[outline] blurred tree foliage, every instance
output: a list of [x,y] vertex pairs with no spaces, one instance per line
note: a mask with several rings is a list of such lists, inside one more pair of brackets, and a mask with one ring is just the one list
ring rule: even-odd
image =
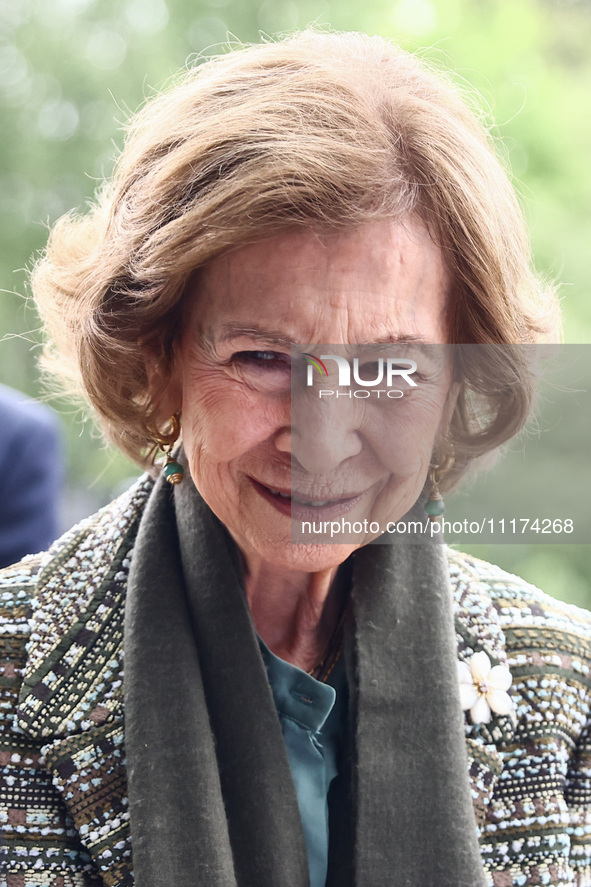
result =
[[[0,201],[0,369],[0,380],[35,395],[41,393],[36,362],[40,338],[35,310],[25,303],[26,269],[46,241],[48,226],[71,207],[82,211],[99,183],[109,172],[122,139],[122,125],[131,112],[185,64],[197,64],[202,55],[224,50],[227,39],[246,42],[311,24],[380,34],[394,38],[437,64],[451,67],[460,82],[481,92],[483,112],[496,120],[495,132],[511,166],[531,225],[536,263],[546,275],[563,282],[566,341],[591,343],[591,305],[586,264],[591,240],[591,2],[585,0],[367,0],[361,6],[352,0],[330,3],[319,0],[0,0]],[[136,469],[120,457],[106,452],[78,409],[62,405],[68,442],[70,487],[68,521],[106,501]],[[513,546],[481,549],[483,555],[516,570],[556,594],[581,603],[591,604],[589,546]],[[573,495],[590,495],[583,477]]]

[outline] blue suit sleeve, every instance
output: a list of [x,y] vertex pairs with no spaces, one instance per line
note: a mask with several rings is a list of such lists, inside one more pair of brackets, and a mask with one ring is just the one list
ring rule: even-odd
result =
[[52,412],[42,405],[28,401],[16,401],[15,396],[5,400],[3,388],[0,392],[0,567],[14,563],[26,555],[46,549],[59,533],[58,521],[59,503],[63,479],[63,457],[58,423]]

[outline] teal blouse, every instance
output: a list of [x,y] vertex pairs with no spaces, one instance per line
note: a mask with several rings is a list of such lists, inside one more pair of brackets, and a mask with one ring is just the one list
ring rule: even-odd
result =
[[311,887],[325,887],[327,875],[329,835],[328,792],[331,782],[337,774],[337,764],[342,739],[345,735],[347,711],[347,682],[342,656],[325,684],[320,682],[297,667],[277,657],[259,640],[281,726],[299,806],[307,849]]

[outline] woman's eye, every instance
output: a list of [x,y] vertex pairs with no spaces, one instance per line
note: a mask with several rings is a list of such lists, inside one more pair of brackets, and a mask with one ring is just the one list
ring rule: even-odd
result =
[[290,355],[277,352],[260,350],[262,351],[244,351],[234,354],[231,362],[238,369],[243,380],[253,388],[268,391],[282,391],[290,388],[291,380],[291,360]]
[[359,376],[363,379],[373,380],[383,376],[383,366],[378,361],[364,362],[359,368]]
[[289,369],[290,363],[290,356],[272,351],[243,351],[234,355],[233,361],[237,363],[263,369],[284,370]]

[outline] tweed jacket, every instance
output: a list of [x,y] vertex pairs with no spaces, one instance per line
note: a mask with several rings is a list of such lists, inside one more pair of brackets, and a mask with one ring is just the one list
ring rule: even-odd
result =
[[[137,527],[153,481],[143,477],[123,496],[67,533],[44,556],[33,556],[0,573],[0,823],[3,863],[2,883],[10,887],[99,887],[131,887],[133,881],[124,750],[123,689],[123,618],[127,576]],[[447,551],[456,617],[458,657],[467,661],[476,651],[485,650],[494,664],[507,664],[513,675],[514,713],[481,726],[465,722],[470,778],[483,862],[490,887],[591,885],[591,742],[589,735],[591,640],[591,614],[555,600],[498,568],[451,550]]]

